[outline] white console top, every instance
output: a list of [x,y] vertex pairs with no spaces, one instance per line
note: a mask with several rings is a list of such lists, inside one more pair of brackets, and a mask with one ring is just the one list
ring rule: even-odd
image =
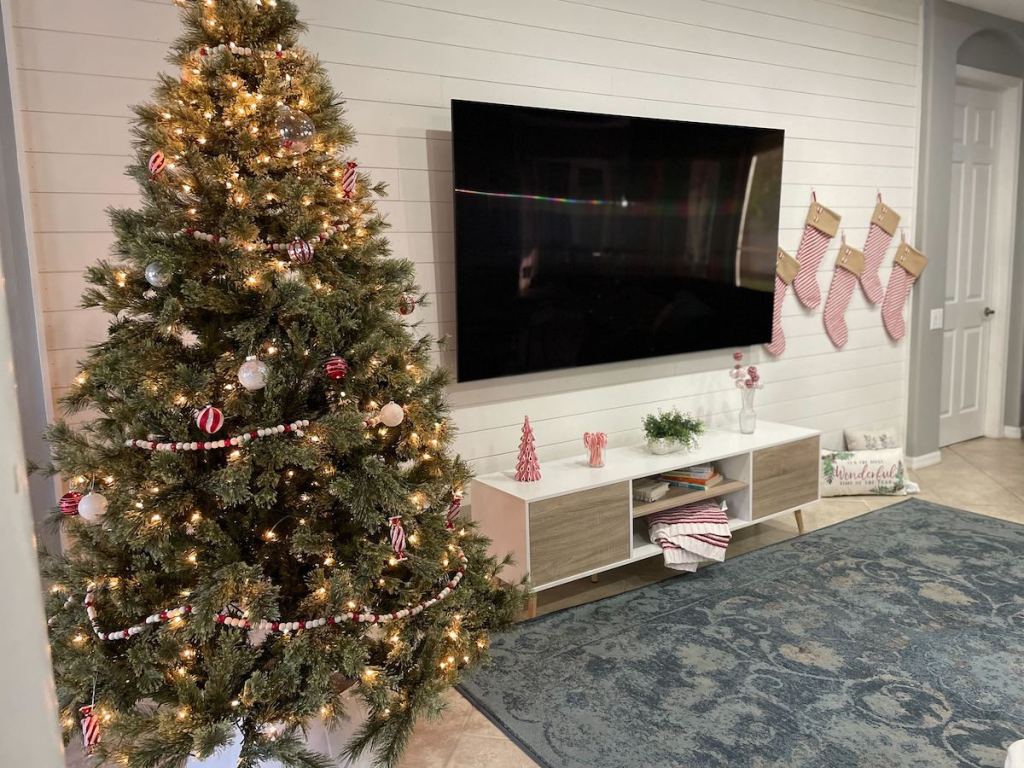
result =
[[540,464],[542,479],[536,482],[519,482],[514,479],[514,469],[476,477],[474,480],[527,502],[533,502],[569,493],[655,474],[686,466],[709,462],[818,435],[817,430],[769,422],[759,421],[753,434],[745,435],[736,430],[708,429],[700,439],[699,448],[689,452],[678,452],[659,456],[651,453],[642,445],[606,450],[605,467],[595,469],[588,466],[581,438],[579,456]]

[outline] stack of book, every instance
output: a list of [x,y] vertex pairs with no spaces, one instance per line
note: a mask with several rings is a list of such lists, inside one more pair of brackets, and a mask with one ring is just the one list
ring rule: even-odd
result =
[[658,477],[673,487],[695,490],[706,490],[722,482],[723,478],[713,464],[704,464],[664,473]]

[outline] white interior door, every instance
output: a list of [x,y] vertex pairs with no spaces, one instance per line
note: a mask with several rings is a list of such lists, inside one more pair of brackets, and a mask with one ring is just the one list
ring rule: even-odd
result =
[[996,168],[999,152],[1000,98],[997,92],[960,84],[956,87],[949,237],[949,258],[946,274],[946,293],[944,309],[944,337],[940,421],[940,446],[981,436],[985,430],[985,398],[987,390],[990,306],[993,216],[995,210]]

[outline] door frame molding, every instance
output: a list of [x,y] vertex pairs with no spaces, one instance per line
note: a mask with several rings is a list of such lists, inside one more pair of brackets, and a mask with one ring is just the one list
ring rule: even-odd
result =
[[997,92],[1000,103],[1000,118],[995,191],[997,206],[992,212],[992,227],[986,291],[996,313],[990,320],[987,358],[985,362],[988,368],[984,395],[983,424],[985,437],[1001,438],[1008,434],[1004,416],[1010,329],[1011,280],[1016,230],[1016,221],[1022,105],[1024,101],[1024,79],[958,64],[956,68],[956,84]]

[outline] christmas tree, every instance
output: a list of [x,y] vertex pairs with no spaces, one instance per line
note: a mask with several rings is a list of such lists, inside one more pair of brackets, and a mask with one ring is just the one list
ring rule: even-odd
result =
[[418,302],[411,263],[391,257],[374,201],[382,192],[347,156],[355,136],[315,56],[298,46],[297,8],[288,0],[181,0],[184,32],[171,51],[182,78],[160,77],[152,103],[137,108],[135,176],[144,201],[140,210],[114,210],[115,258],[90,268],[83,304],[113,315],[106,340],[91,348],[64,408],[100,414],[77,429],[59,421],[50,431],[55,466],[72,488],[54,514],[73,543],[63,556],[45,558],[54,667],[67,738],[83,734],[97,760],[137,768],[173,768],[241,739],[240,767],[271,760],[307,768],[331,764],[304,746],[301,728],[313,719],[343,717],[342,692],[354,685],[371,712],[349,749],[373,749],[380,765],[395,765],[418,716],[439,711],[439,694],[486,653],[489,633],[508,625],[523,603],[519,589],[496,586],[499,564],[486,556],[486,541],[454,519],[469,470],[450,450],[453,433],[443,395],[446,375],[430,366],[431,338],[415,339],[405,319]]
[[521,432],[521,438],[515,476],[515,480],[523,482],[532,482],[539,481],[541,477],[539,462],[536,454],[534,433],[528,417],[524,417],[524,421]]

